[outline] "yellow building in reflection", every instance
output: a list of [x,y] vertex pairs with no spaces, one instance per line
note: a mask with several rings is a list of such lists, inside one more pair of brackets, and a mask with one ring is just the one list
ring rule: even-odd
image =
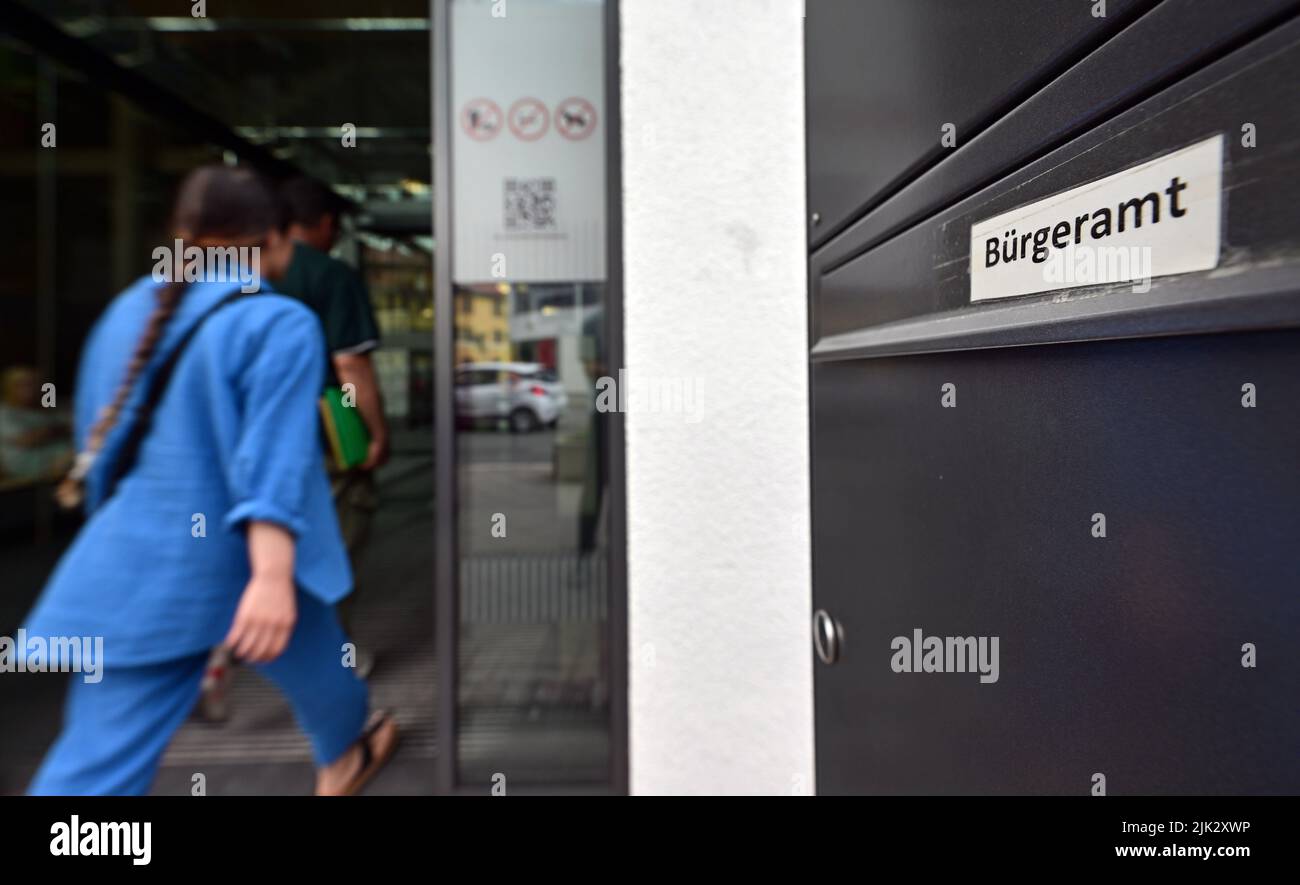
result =
[[460,286],[454,296],[455,360],[457,364],[490,361],[510,361],[513,357],[509,328],[508,284]]

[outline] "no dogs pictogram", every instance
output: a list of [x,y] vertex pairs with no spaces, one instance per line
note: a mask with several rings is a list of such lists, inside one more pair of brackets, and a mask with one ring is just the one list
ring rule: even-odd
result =
[[571,97],[561,102],[556,108],[556,128],[562,136],[574,141],[584,140],[594,131],[598,119],[596,110],[592,104],[582,97]]
[[467,135],[478,141],[488,141],[495,137],[502,128],[503,118],[500,107],[489,98],[476,98],[466,103],[461,114],[461,124]]

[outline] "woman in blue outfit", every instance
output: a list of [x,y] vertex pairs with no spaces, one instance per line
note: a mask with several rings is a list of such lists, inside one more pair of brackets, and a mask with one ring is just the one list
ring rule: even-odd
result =
[[[218,282],[211,275],[199,282],[140,280],[117,297],[97,324],[83,352],[77,391],[78,466],[59,492],[65,502],[83,501],[89,519],[58,565],[25,626],[30,637],[102,637],[101,678],[94,682],[72,675],[62,730],[28,790],[34,794],[142,794],[148,791],[168,742],[195,704],[209,649],[224,642],[275,682],[288,697],[317,759],[317,794],[355,793],[387,759],[397,742],[396,726],[386,713],[367,719],[368,691],[352,670],[332,605],[351,590],[351,573],[334,514],[319,435],[317,403],[325,375],[325,350],[316,316],[295,300],[265,292],[239,297],[241,281]],[[247,259],[240,268],[275,275],[288,254],[273,193],[248,170],[214,166],[195,171],[182,184],[173,218],[174,236],[187,247],[239,249]]]

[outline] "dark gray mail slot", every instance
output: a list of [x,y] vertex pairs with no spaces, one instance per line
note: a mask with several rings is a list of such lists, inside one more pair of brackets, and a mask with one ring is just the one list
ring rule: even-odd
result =
[[[1275,295],[1292,299],[1300,273],[1300,116],[1295,111],[1300,70],[1300,22],[1291,22],[1178,83],[1153,98],[942,212],[821,276],[814,285],[815,357],[890,349],[891,336],[917,341],[928,337],[915,323],[923,319],[962,335],[977,328],[1041,326],[1040,341],[1064,334],[1055,324],[1088,316],[1150,313],[1154,310],[1217,300],[1220,294],[1249,299]],[[1148,291],[1135,292],[1131,284],[1076,284],[1003,302],[971,304],[970,238],[973,225],[1137,166],[1218,135],[1223,135],[1221,252],[1217,268],[1154,278]],[[1159,334],[1158,326],[1143,326],[1131,334]],[[1216,317],[1217,328],[1232,328],[1232,323]],[[982,311],[993,311],[981,321],[969,317]],[[1193,327],[1175,327],[1168,331],[1195,331]],[[876,328],[911,320],[896,327]]]

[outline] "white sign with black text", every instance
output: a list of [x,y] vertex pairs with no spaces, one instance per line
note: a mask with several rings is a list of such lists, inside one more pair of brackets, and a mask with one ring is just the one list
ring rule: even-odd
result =
[[970,265],[970,302],[974,302],[1082,286],[1134,282],[1136,291],[1146,291],[1153,277],[1212,269],[1218,265],[1221,235],[1223,136],[1218,135],[1142,164],[974,224],[971,230]]

